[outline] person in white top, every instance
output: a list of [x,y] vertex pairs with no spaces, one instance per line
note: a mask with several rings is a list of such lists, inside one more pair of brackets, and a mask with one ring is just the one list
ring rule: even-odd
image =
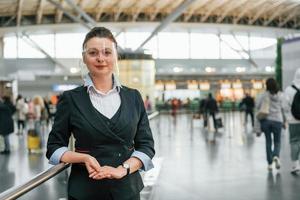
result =
[[25,128],[26,115],[28,111],[28,106],[23,97],[21,96],[23,95],[18,95],[16,103],[17,116],[18,122],[18,134],[21,135],[23,134],[23,131]]
[[299,160],[300,148],[300,120],[295,118],[292,114],[291,112],[291,108],[296,92],[297,92],[295,88],[293,88],[293,84],[296,88],[300,89],[300,69],[299,67],[296,71],[292,84],[285,89],[284,94],[285,99],[284,104],[285,113],[287,114],[287,119],[289,126],[289,138],[291,155],[291,159],[293,163],[292,169],[291,173],[295,173],[300,172]]

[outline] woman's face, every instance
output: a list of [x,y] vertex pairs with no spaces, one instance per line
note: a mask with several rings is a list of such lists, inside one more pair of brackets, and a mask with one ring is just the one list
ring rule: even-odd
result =
[[83,60],[85,64],[86,64],[89,71],[93,76],[102,75],[100,76],[107,75],[111,75],[113,71],[115,59],[116,59],[116,54],[115,45],[110,39],[106,38],[92,37],[94,38],[92,38],[86,42],[85,48],[83,52]]

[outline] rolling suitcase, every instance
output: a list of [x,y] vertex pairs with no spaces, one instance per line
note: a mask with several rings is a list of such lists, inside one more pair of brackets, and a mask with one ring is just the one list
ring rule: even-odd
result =
[[39,135],[38,135],[34,129],[29,129],[31,130],[28,130],[27,142],[27,146],[30,154],[31,153],[37,151],[39,151],[41,148],[41,143]]

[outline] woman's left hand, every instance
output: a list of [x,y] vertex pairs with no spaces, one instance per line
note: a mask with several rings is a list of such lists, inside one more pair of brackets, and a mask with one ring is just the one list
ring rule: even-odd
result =
[[116,168],[109,166],[103,166],[97,174],[93,174],[93,176],[90,176],[90,178],[98,180],[105,179],[105,178],[112,179],[119,179],[123,178],[126,174],[126,169],[121,166],[120,166]]

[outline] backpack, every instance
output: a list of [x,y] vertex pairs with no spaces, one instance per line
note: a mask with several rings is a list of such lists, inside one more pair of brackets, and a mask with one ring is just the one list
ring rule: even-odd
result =
[[300,90],[294,85],[291,86],[297,91],[295,95],[294,96],[291,107],[291,112],[295,119],[300,120]]

